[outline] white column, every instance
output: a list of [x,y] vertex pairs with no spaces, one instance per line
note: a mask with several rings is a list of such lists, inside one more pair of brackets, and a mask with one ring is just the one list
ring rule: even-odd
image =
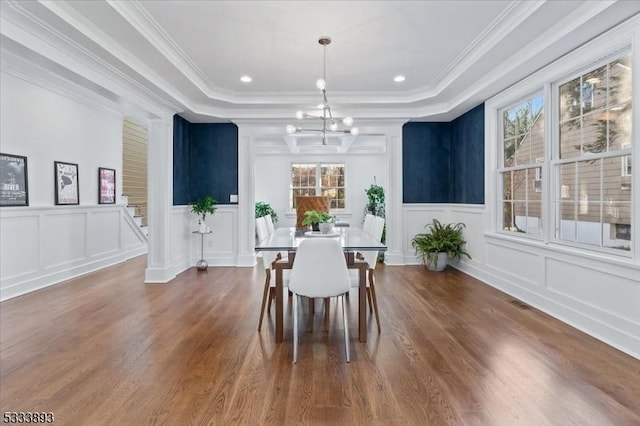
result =
[[403,202],[402,193],[403,189],[402,162],[402,122],[399,125],[395,126],[387,132],[387,170],[388,194],[386,195],[387,205],[386,215],[387,237],[386,241],[387,245],[387,251],[384,256],[386,264],[393,265],[404,265],[403,242],[404,229],[403,224],[403,213],[402,206]]
[[254,236],[255,232],[254,227],[255,204],[254,199],[254,164],[252,145],[252,131],[249,125],[236,122],[238,126],[238,254],[236,266],[254,267],[256,260],[254,250]]
[[173,115],[168,113],[160,118],[149,120],[148,171],[148,253],[145,283],[165,283],[175,278],[175,272],[172,264],[171,257],[172,216],[173,206]]

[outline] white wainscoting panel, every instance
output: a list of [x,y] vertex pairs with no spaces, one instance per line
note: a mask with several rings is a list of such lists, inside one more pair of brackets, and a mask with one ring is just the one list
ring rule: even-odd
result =
[[[213,233],[204,235],[204,257],[210,266],[238,266],[238,205],[218,205],[215,214],[207,216],[206,223],[211,229]],[[175,273],[179,273],[190,267],[194,267],[201,255],[201,235],[193,232],[198,229],[198,218],[190,212],[190,206],[173,206],[172,261]]]
[[57,269],[82,262],[84,258],[88,257],[87,248],[87,240],[89,237],[87,230],[87,212],[76,209],[63,208],[63,210],[58,211],[52,210],[42,216],[41,231],[42,262],[41,267],[46,270],[53,269]]
[[518,277],[518,282],[522,283],[526,283],[528,287],[532,287],[540,285],[544,283],[544,257],[530,249],[517,247],[517,248],[506,246],[499,243],[491,242],[489,249],[490,255],[487,260],[486,265],[514,277]]
[[174,206],[173,210],[172,227],[172,232],[171,257],[175,275],[181,272],[192,266],[191,259],[191,242],[195,235],[191,232],[196,229],[196,225],[192,227],[192,223],[194,215],[190,212],[190,206]]
[[416,256],[414,248],[411,245],[411,240],[416,234],[426,232],[425,226],[429,223],[431,223],[433,218],[443,221],[448,215],[448,209],[447,205],[428,204],[420,205],[405,204],[403,207],[403,231],[404,229],[403,242],[404,258],[406,264],[418,264],[422,262],[421,258]]
[[98,206],[84,206],[23,207],[2,209],[0,213],[1,247],[0,300],[6,300],[128,259],[146,253],[147,243],[145,236],[126,211],[124,205]]
[[581,304],[629,322],[634,322],[640,330],[640,322],[638,322],[638,311],[640,307],[640,282],[616,276],[604,270],[560,261],[553,258],[546,258],[546,266],[548,279],[547,288],[552,292],[567,298],[576,303]]
[[87,229],[89,234],[87,240],[89,244],[89,256],[93,258],[113,254],[117,252],[121,247],[120,228],[122,221],[120,217],[121,212],[119,208],[107,207],[100,211],[93,212],[88,215],[88,225]]
[[9,217],[0,221],[0,235],[2,236],[0,250],[0,273],[3,278],[15,280],[26,275],[38,272],[39,258],[38,242],[39,240],[39,216],[35,214],[30,215]]
[[[219,206],[214,215],[207,218],[207,224],[213,232],[204,236],[204,257],[211,266],[235,266],[237,263],[238,249],[238,213],[237,206],[233,205]],[[195,264],[200,258],[200,253],[201,243],[199,234],[192,237],[192,263]],[[196,229],[197,222],[194,222],[193,228]]]

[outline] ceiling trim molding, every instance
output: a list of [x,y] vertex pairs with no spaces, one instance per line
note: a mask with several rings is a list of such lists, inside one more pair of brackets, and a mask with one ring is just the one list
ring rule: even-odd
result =
[[[448,105],[447,110],[451,110],[489,87],[493,84],[501,80],[516,68],[544,50],[557,41],[563,38],[616,2],[614,1],[608,1],[588,2],[542,33],[526,45],[515,55],[511,59],[506,65],[494,68],[494,72],[491,74],[492,78],[486,79],[480,82],[475,87],[456,97],[451,100]],[[543,63],[539,69],[543,68],[550,63]],[[548,41],[547,43],[542,43],[542,39]],[[560,58],[556,58],[551,63],[556,61]]]
[[46,68],[28,61],[15,53],[2,49],[2,53],[0,57],[0,72],[5,73],[46,90],[64,97],[71,100],[101,111],[113,116],[122,117],[125,113],[119,110],[118,105],[114,102],[103,96],[102,96],[71,81]]
[[[235,97],[217,92],[214,98],[190,98],[180,92],[114,40],[66,3],[43,1],[39,5],[56,16],[88,40],[92,41],[136,73],[127,74],[86,48],[31,12],[16,0],[3,1],[3,20],[9,20],[10,26],[3,25],[0,32],[17,43],[60,66],[106,89],[136,102],[136,96],[155,106],[179,112],[184,111],[194,116],[210,116],[229,120],[260,117],[282,118],[292,115],[289,105],[314,104],[318,101],[316,92],[241,94]],[[530,42],[507,61],[497,64],[476,84],[453,94],[452,98],[440,102],[436,96],[451,85],[481,57],[544,4],[543,0],[513,2],[445,70],[437,86],[419,95],[413,92],[359,93],[340,92],[331,94],[337,109],[351,112],[353,116],[378,119],[397,118],[402,119],[435,116],[444,121],[462,106],[494,95],[500,81],[526,63],[616,3],[612,0],[586,2]],[[109,5],[119,14],[184,75],[184,68],[206,88],[211,84],[206,77],[153,19],[138,0],[134,0],[133,5],[108,0]],[[553,59],[539,64],[541,68],[558,58]],[[74,67],[74,62],[83,66]]]
[[[429,87],[431,87],[432,96],[436,95],[440,93],[449,86],[475,63],[479,59],[490,51],[495,45],[506,37],[526,19],[530,16],[544,4],[547,0],[537,0],[535,1],[513,1],[458,57],[440,74],[436,77],[434,81]],[[417,97],[425,98],[428,96],[421,96],[429,92],[423,90],[422,93],[418,93]]]
[[[44,1],[40,4],[96,44],[141,75],[172,98],[168,99],[151,90],[119,69],[107,62],[91,51],[82,46],[25,9],[19,3],[11,1],[13,8],[25,18],[53,37],[43,41],[57,48],[112,80],[119,80],[132,88],[162,108],[179,111],[183,108],[174,102],[176,101],[184,105],[188,105],[188,100],[168,83],[118,44],[111,38],[96,28],[63,2]],[[31,35],[41,38],[31,31]],[[59,42],[54,44],[54,40]]]
[[177,69],[196,87],[209,98],[216,98],[230,102],[234,100],[221,93],[214,91],[213,84],[208,78],[191,59],[166,32],[160,25],[143,6],[138,0],[132,0],[127,2],[109,0],[105,1],[119,14],[144,38]]

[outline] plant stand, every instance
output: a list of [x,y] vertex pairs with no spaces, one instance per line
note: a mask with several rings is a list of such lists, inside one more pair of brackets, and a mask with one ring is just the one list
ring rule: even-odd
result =
[[203,232],[197,231],[193,231],[194,234],[200,234],[201,238],[201,259],[196,263],[196,267],[198,271],[203,271],[207,270],[208,266],[207,262],[204,258],[204,235],[207,234],[211,234],[212,232],[213,231]]

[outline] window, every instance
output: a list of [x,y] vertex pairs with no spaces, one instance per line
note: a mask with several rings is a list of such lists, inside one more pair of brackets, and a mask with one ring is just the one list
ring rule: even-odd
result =
[[[555,238],[560,241],[576,243],[603,248],[630,250],[629,238],[631,225],[631,145],[632,85],[630,56],[624,56],[595,67],[558,85],[556,91],[558,103],[558,139],[553,162],[557,178],[558,197],[554,200],[556,223]],[[611,232],[611,229],[625,229],[625,232]]]
[[501,202],[502,214],[501,227],[503,231],[523,233],[538,237],[541,235],[542,221],[542,167],[544,163],[544,116],[543,112],[544,100],[542,95],[538,95],[505,109],[500,114],[502,131],[500,135],[502,150],[502,161],[499,169],[500,179],[502,183],[502,198]]
[[293,163],[291,170],[290,201],[291,208],[295,210],[295,197],[301,195],[318,195],[329,196],[331,201],[331,209],[345,209],[345,165],[342,163]]

